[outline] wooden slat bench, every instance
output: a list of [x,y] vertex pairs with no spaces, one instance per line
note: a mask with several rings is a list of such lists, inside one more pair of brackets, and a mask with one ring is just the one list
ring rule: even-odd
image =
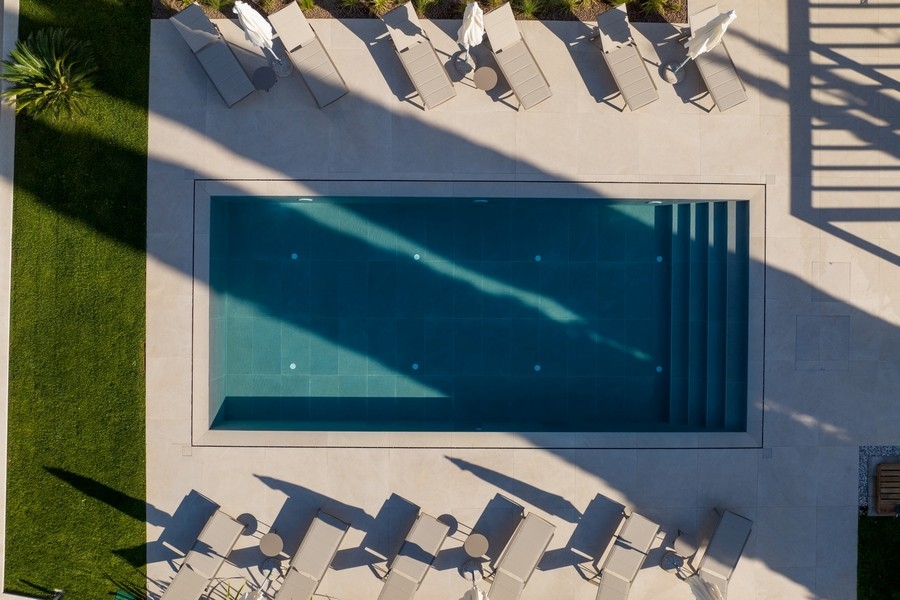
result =
[[876,491],[877,513],[881,515],[891,515],[897,513],[897,507],[900,506],[900,463],[882,463],[877,466],[876,477]]

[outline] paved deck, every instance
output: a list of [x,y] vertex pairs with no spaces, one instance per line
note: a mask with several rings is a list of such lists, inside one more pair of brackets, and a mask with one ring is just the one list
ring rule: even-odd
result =
[[[584,23],[519,23],[553,90],[553,98],[526,112],[461,80],[457,97],[430,112],[402,99],[412,90],[378,20],[313,23],[350,87],[350,95],[320,111],[296,75],[227,109],[169,23],[157,20],[152,27],[149,168],[147,333],[149,545],[151,592],[162,590],[202,524],[202,493],[234,516],[247,512],[257,521],[222,575],[262,583],[257,538],[274,525],[292,554],[316,508],[323,506],[354,525],[319,592],[340,600],[375,599],[381,586],[376,573],[402,540],[411,501],[428,513],[452,515],[459,524],[416,598],[421,600],[462,596],[468,585],[459,573],[465,532],[486,525],[500,539],[507,514],[499,493],[554,521],[558,532],[523,598],[589,599],[597,593],[580,568],[599,555],[622,505],[656,520],[666,534],[638,577],[630,598],[692,598],[688,586],[655,565],[679,528],[700,535],[710,527],[713,507],[727,508],[754,520],[753,533],[729,588],[729,599],[854,598],[856,583],[857,446],[896,444],[900,436],[898,306],[900,295],[900,144],[890,124],[898,117],[896,28],[900,7],[827,2],[787,3],[770,0],[740,0],[721,9],[736,8],[739,17],[725,38],[751,99],[723,115],[713,108],[690,64],[686,81],[674,88],[657,78],[661,100],[632,114],[619,98],[605,99],[615,88]],[[535,182],[655,182],[696,185],[734,183],[766,186],[765,368],[763,442],[759,448],[478,449],[221,447],[192,445],[191,413],[193,200],[196,180],[226,180],[235,191],[266,192],[269,180],[299,180],[325,194],[333,180],[359,180],[359,193],[409,190],[413,180],[429,193],[461,193],[472,181]],[[682,57],[672,25],[636,25],[643,57],[657,66]],[[439,52],[450,60],[458,21],[425,23]],[[263,60],[251,49],[241,53],[249,72]],[[230,21],[221,24],[228,38],[240,45],[242,35]]]

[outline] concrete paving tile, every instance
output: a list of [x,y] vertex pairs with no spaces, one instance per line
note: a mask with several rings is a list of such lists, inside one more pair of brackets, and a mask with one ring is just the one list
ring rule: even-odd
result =
[[815,507],[796,508],[792,507],[759,507],[759,519],[755,524],[753,533],[756,537],[757,556],[771,566],[779,565],[779,569],[794,567],[816,567],[817,511]]
[[775,447],[771,449],[771,458],[764,456],[759,460],[759,474],[758,501],[760,507],[801,507],[816,506],[817,492],[817,474],[810,469],[816,458],[817,452],[815,448],[805,447]]
[[517,156],[530,156],[541,157],[534,163],[525,159],[519,162],[517,173],[540,173],[545,176],[564,178],[576,178],[578,169],[577,153],[574,149],[572,141],[578,138],[577,122],[571,118],[561,122],[556,114],[549,113],[534,116],[516,127],[515,147]]
[[637,459],[636,466],[641,475],[643,492],[640,497],[638,506],[650,506],[662,508],[696,507],[697,500],[698,454],[696,450],[638,450],[636,454]]
[[846,563],[831,567],[819,567],[815,568],[816,576],[816,589],[817,597],[825,600],[835,600],[854,597],[857,592],[857,570],[855,562]]
[[728,449],[709,449],[700,451],[698,455],[698,506],[708,506],[727,507],[748,504],[748,500],[756,496],[758,483],[759,451],[755,449],[732,450]]

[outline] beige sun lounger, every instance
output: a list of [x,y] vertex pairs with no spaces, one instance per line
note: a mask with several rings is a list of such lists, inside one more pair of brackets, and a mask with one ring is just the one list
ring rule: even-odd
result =
[[596,600],[626,600],[632,585],[645,561],[659,529],[659,525],[634,512],[622,519],[612,540],[601,558],[603,566],[600,570],[600,580]]
[[159,600],[198,600],[216,575],[246,526],[218,509],[204,527],[194,546],[188,553],[175,577]]
[[533,513],[529,513],[520,523],[498,559],[496,568],[492,574],[492,583],[487,596],[492,600],[518,600],[547,548],[554,534],[555,526]]
[[413,2],[409,1],[395,8],[385,14],[382,18],[388,30],[396,52],[414,87],[427,108],[432,109],[455,96],[456,92],[448,74],[438,57],[430,40],[422,28],[415,12]]
[[429,515],[421,512],[407,536],[399,552],[390,565],[379,600],[411,600],[414,596],[429,570],[449,532],[449,526]]
[[348,524],[320,510],[314,519],[289,566],[282,585],[275,596],[275,600],[309,600],[315,593],[322,579],[330,566],[349,527]]
[[254,86],[229,46],[198,4],[191,4],[187,8],[172,16],[170,20],[197,58],[226,104],[230,107],[256,90]]
[[536,62],[516,23],[510,4],[507,2],[498,8],[484,15],[484,26],[494,56],[504,76],[521,105],[526,110],[547,99],[552,95],[546,78]]
[[752,529],[752,521],[729,511],[724,511],[715,531],[705,546],[701,546],[694,558],[697,562],[695,567],[701,579],[717,588],[723,600],[727,597],[728,584],[741,556]]
[[[746,91],[737,73],[724,39],[711,50],[698,56],[694,61],[709,92],[717,107],[722,112],[748,100]],[[719,14],[718,5],[714,5],[689,16],[689,26],[692,33],[708,23]]]
[[658,92],[631,33],[626,8],[624,4],[597,15],[597,21],[603,57],[628,107],[633,111],[658,99]]
[[348,92],[347,86],[321,42],[296,2],[291,2],[289,5],[268,17],[285,47],[293,64],[301,75],[319,107],[323,107],[340,98]]

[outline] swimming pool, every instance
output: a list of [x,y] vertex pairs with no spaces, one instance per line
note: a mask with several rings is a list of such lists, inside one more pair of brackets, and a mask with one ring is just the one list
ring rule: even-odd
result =
[[746,425],[747,379],[748,211],[745,201],[656,203],[586,199],[408,198],[264,198],[215,196],[210,205],[210,404],[215,406],[213,428],[325,431],[741,431]]

